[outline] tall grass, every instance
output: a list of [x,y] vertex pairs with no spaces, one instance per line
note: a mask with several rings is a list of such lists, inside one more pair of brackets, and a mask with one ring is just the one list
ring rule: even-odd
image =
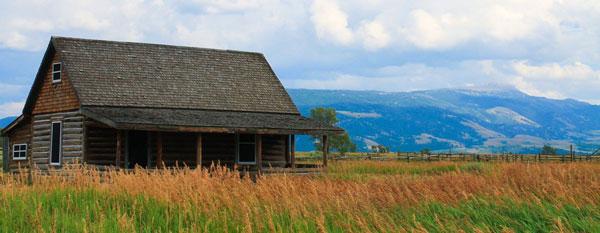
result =
[[[494,164],[490,165],[459,163],[411,163],[354,161],[331,164],[329,173],[319,176],[263,176],[254,180],[220,167],[208,170],[170,170],[150,171],[139,169],[132,172],[101,172],[75,167],[63,174],[37,175],[0,175],[0,232],[276,232],[402,232],[415,231],[448,232],[463,231],[474,232],[525,231],[584,231],[597,232],[600,228],[600,165],[579,163],[559,164]],[[356,179],[354,174],[365,178]]]

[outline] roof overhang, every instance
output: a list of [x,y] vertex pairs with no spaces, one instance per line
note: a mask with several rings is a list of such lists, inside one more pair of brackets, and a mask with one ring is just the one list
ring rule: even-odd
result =
[[26,115],[23,115],[23,114],[14,120],[8,125],[0,131],[0,135],[4,136],[17,125],[25,119]]
[[206,110],[184,109],[116,107],[109,107],[87,106],[80,109],[82,114],[107,126],[121,130],[143,130],[150,131],[183,132],[222,133],[245,133],[268,134],[326,135],[337,135],[342,134],[346,131],[342,128],[326,125],[321,122],[299,115],[289,114],[220,111]]

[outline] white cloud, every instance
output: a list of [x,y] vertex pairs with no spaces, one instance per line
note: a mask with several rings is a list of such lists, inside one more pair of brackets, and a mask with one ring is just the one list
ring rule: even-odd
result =
[[22,110],[24,105],[24,102],[10,102],[6,103],[0,104],[0,118],[2,118],[12,116],[17,116],[21,115]]
[[348,27],[348,15],[339,8],[338,3],[334,0],[315,0],[311,7],[311,20],[314,24],[317,35],[320,39],[328,40],[345,45],[352,43],[353,39],[353,32]]
[[528,78],[535,79],[552,80],[567,79],[575,81],[581,81],[585,80],[594,81],[600,81],[600,71],[593,69],[589,66],[580,62],[576,62],[572,64],[561,65],[557,63],[546,64],[538,66],[531,65],[527,64],[527,61],[519,61],[514,64],[514,69],[521,75]]
[[363,45],[365,49],[370,50],[375,50],[383,48],[387,46],[391,42],[391,37],[384,27],[381,23],[374,21],[369,22],[365,22],[359,30],[359,34],[363,39]]
[[[442,1],[429,0],[415,1],[380,0],[369,1],[355,0],[316,0],[308,1],[258,0],[194,0],[190,1],[134,0],[109,0],[100,4],[91,0],[57,0],[53,1],[10,1],[3,3],[0,14],[3,31],[0,35],[0,50],[6,48],[18,50],[44,50],[50,35],[55,35],[162,43],[258,51],[265,53],[287,87],[341,89],[403,91],[485,84],[491,82],[508,83],[530,94],[555,98],[576,98],[599,102],[600,76],[600,5],[598,1],[578,0],[567,1],[541,0],[474,1],[470,0]],[[15,93],[14,89],[5,88],[0,83],[0,93]],[[0,77],[0,82],[8,82],[6,77]]]

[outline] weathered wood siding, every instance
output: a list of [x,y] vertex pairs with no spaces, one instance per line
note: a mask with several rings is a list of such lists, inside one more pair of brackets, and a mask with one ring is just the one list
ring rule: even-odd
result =
[[[31,158],[32,153],[31,134],[31,119],[25,119],[17,125],[12,129],[8,135],[9,140],[9,144],[8,151],[10,152],[7,157],[8,159],[7,161],[3,161],[4,163],[8,163],[8,169],[13,172],[18,171],[19,168],[29,168],[29,162]],[[13,160],[12,152],[14,144],[27,144],[27,156],[26,160]]]
[[[31,155],[32,163],[36,165],[41,169],[57,168],[67,163],[72,163],[76,161],[80,161],[81,163],[84,149],[83,138],[83,116],[77,111],[71,111],[67,112],[62,112],[46,114],[40,114],[33,116],[33,135],[31,147],[32,151]],[[50,161],[51,129],[52,122],[56,122],[57,121],[62,121],[62,161],[60,166],[49,165]]]
[[[117,130],[113,128],[86,126],[85,132],[87,140],[86,143],[86,149],[85,162],[89,164],[104,165],[116,165],[116,154]],[[124,153],[124,146],[122,146],[122,156]],[[124,160],[122,158],[122,163]]]
[[64,66],[62,66],[62,81],[58,83],[52,83],[52,63],[60,62],[59,56],[55,54],[52,62],[49,66],[41,88],[38,93],[38,97],[34,104],[33,114],[40,114],[75,110],[79,108],[79,104],[74,91],[69,82],[70,82],[65,72]]
[[286,163],[285,154],[285,141],[286,135],[262,135],[262,164],[263,168],[276,167],[285,167]]

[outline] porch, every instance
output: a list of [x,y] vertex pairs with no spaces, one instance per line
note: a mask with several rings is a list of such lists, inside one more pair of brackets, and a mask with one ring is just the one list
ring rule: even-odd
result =
[[[291,173],[298,174],[311,174],[323,171],[327,164],[327,150],[325,146],[322,164],[297,164],[295,157],[295,134],[255,133],[246,132],[242,133],[177,132],[141,130],[119,130],[101,125],[88,123],[85,128],[84,133],[85,140],[83,161],[90,166],[94,166],[102,170],[109,169],[133,169],[136,165],[148,169],[157,169],[178,167],[207,168],[214,164],[232,168],[236,167],[240,172],[271,174]],[[323,141],[327,142],[327,135],[322,135]]]

